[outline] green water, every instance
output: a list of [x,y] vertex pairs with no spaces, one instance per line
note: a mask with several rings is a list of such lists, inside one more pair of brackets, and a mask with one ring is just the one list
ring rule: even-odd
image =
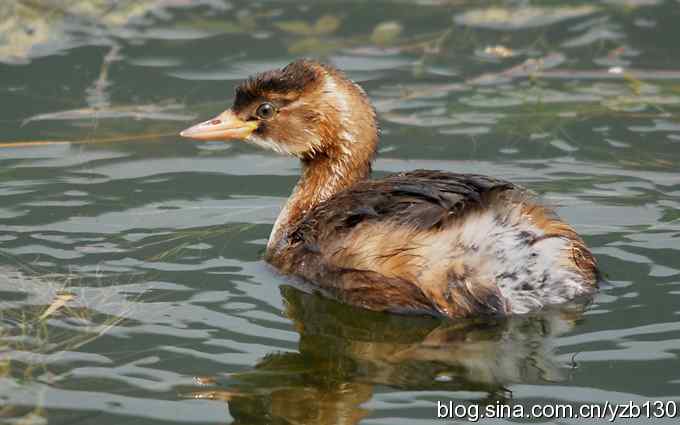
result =
[[[680,378],[680,2],[674,0],[544,1],[483,1],[461,0],[377,1],[75,0],[1,1],[0,6],[0,396],[0,424],[409,424],[454,423],[437,417],[437,401],[489,405],[617,403],[680,399]],[[300,291],[272,272],[260,259],[271,227],[300,170],[296,161],[238,143],[194,143],[178,139],[177,131],[228,108],[235,84],[250,74],[284,64],[303,55],[333,63],[364,86],[377,108],[383,132],[376,174],[420,168],[491,174],[521,183],[542,194],[587,239],[608,279],[588,309],[568,308],[502,321],[445,322],[364,312]],[[537,422],[588,423],[595,421],[542,418]],[[677,423],[677,418],[656,419],[653,423]],[[616,423],[648,423],[644,418]]]

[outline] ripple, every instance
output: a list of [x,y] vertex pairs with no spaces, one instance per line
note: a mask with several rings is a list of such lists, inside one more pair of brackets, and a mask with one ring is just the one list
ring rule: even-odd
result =
[[523,29],[550,25],[565,20],[580,17],[587,16],[596,12],[597,8],[590,6],[558,7],[551,8],[531,7],[526,6],[515,9],[507,9],[498,7],[494,7],[485,9],[474,9],[456,15],[454,19],[456,23],[474,27],[487,28],[499,30],[519,30]]
[[174,71],[167,73],[172,77],[190,80],[203,80],[207,81],[214,80],[242,80],[254,74],[276,68],[281,68],[290,62],[285,59],[270,61],[252,61],[244,60],[234,61],[227,66],[220,69],[217,67],[212,67],[208,70],[204,69],[186,69]]

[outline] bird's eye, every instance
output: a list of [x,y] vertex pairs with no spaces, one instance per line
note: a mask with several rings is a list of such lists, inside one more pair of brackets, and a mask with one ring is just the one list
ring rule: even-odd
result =
[[276,111],[275,106],[270,103],[263,103],[257,108],[256,113],[255,111],[257,117],[261,119],[269,119],[273,117]]

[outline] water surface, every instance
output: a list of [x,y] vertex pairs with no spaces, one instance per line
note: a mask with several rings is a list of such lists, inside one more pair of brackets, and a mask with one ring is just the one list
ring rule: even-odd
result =
[[[43,0],[4,2],[0,5],[0,278],[0,419],[3,423],[286,424],[426,424],[437,422],[436,402],[536,404],[677,400],[680,396],[680,172],[680,54],[680,2],[671,0],[546,1],[343,1],[99,0],[64,2]],[[306,293],[275,274],[261,260],[269,230],[300,171],[297,162],[238,143],[197,144],[178,139],[177,130],[229,107],[234,86],[249,74],[282,65],[300,56],[319,58],[341,68],[364,86],[377,108],[383,132],[376,174],[423,168],[491,174],[521,183],[542,194],[587,239],[608,279],[591,305],[566,307],[506,321],[447,322],[364,312]]]

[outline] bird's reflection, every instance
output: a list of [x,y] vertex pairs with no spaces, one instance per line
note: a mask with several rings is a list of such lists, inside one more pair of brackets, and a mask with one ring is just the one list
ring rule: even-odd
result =
[[375,387],[380,385],[409,390],[477,391],[483,394],[481,402],[511,397],[508,385],[515,383],[540,383],[564,380],[567,367],[553,362],[552,337],[569,330],[582,315],[584,303],[574,304],[536,315],[510,318],[460,321],[445,321],[422,317],[409,317],[377,313],[356,309],[285,285],[281,291],[287,303],[287,312],[300,335],[299,352],[273,353],[265,357],[250,371],[230,376],[229,382],[211,381],[212,389],[191,393],[194,398],[225,399],[236,424],[248,423],[305,424],[356,424],[368,413],[361,405],[371,399]]

